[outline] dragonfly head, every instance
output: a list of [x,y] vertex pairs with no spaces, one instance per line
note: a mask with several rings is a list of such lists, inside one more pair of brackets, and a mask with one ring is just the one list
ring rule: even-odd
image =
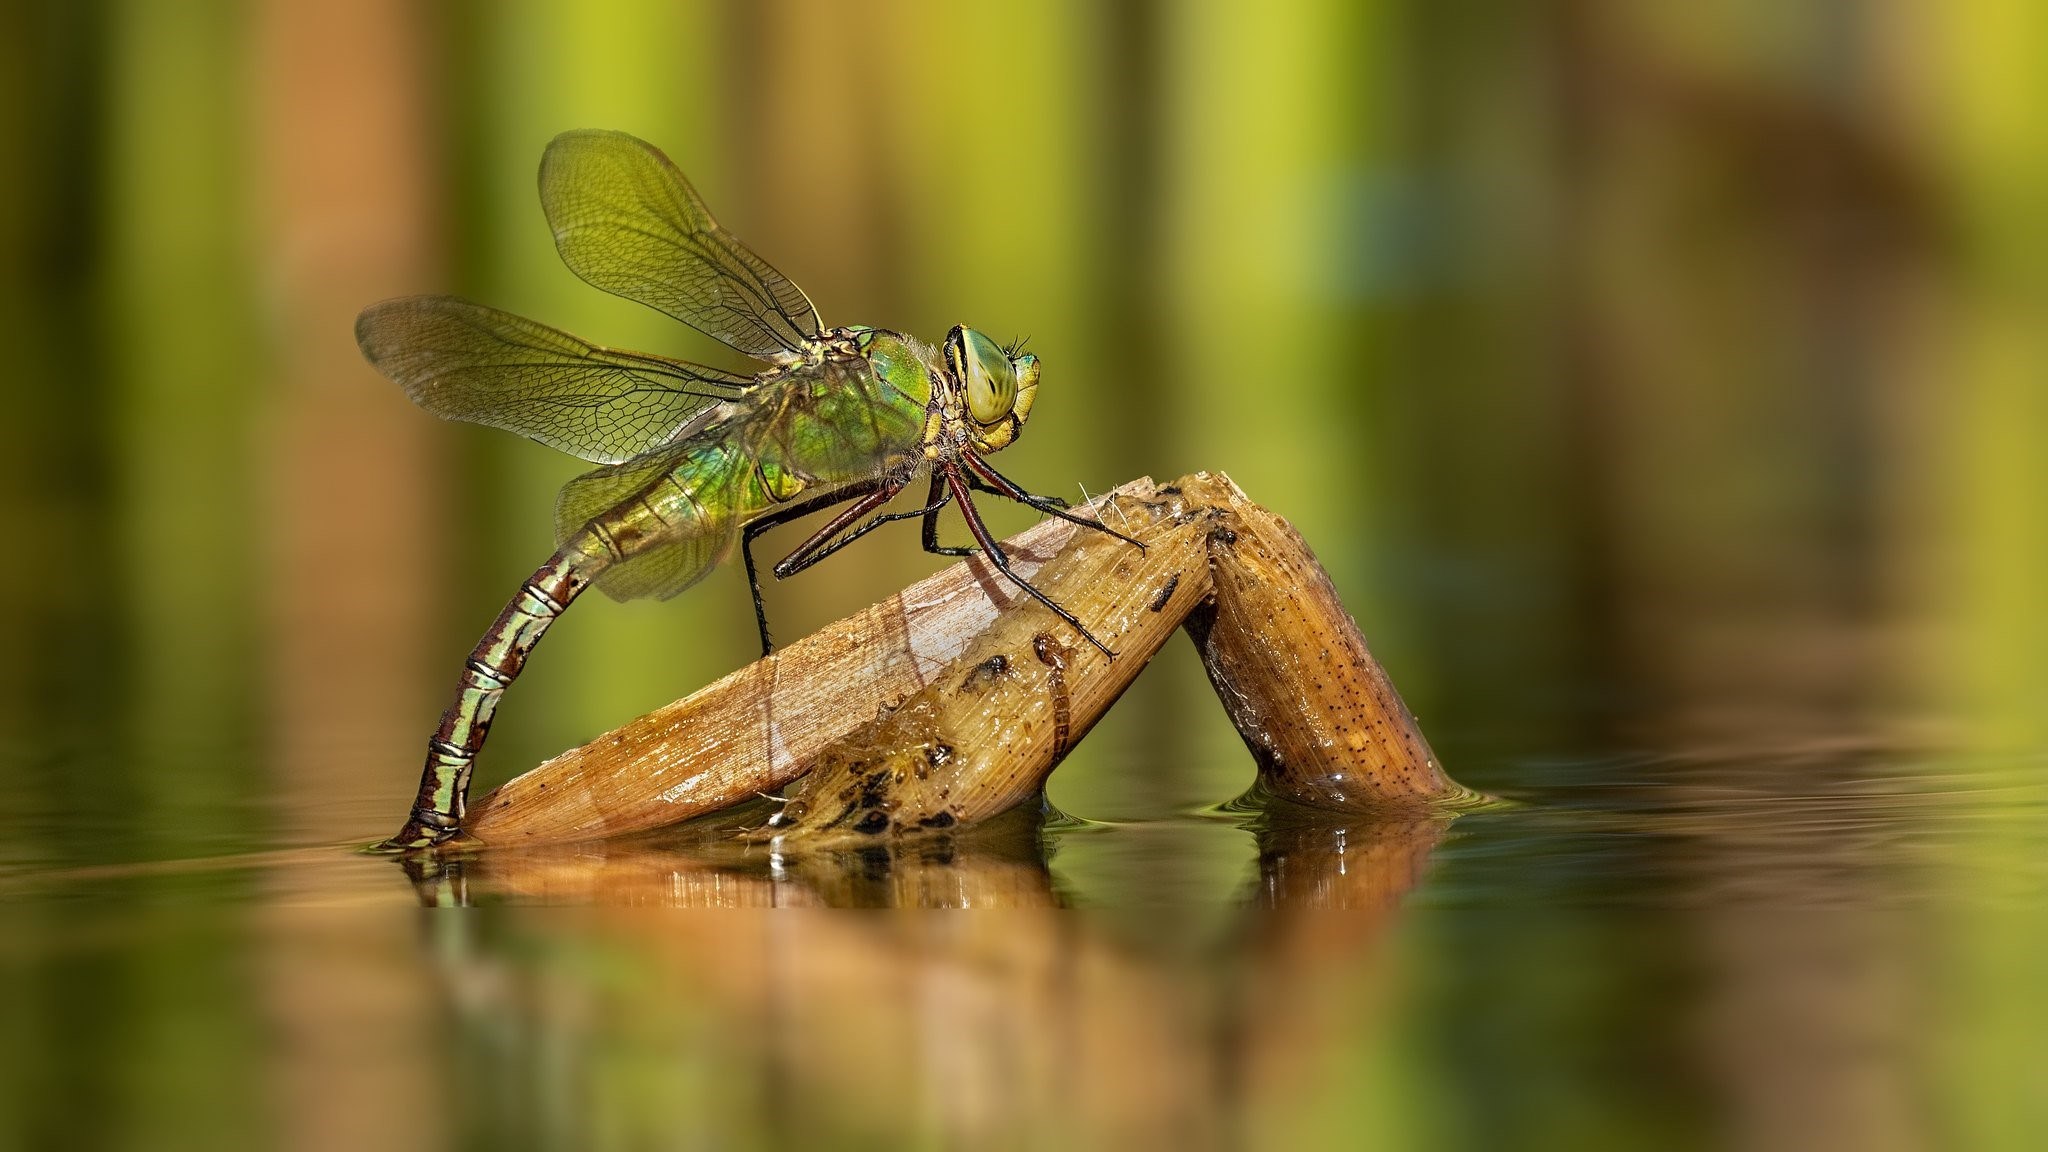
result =
[[977,330],[956,325],[948,335],[943,349],[947,367],[956,382],[969,415],[977,428],[976,445],[983,451],[996,451],[1015,440],[1034,402],[1039,373],[1037,357],[1002,347]]

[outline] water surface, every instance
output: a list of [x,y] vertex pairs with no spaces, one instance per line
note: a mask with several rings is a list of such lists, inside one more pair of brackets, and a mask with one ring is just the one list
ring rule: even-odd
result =
[[1738,756],[1621,756],[1494,766],[1515,799],[1448,820],[1377,824],[1308,813],[1200,808],[1111,824],[1027,811],[955,837],[807,858],[672,833],[627,843],[501,853],[413,871],[344,843],[188,833],[169,850],[137,842],[115,814],[69,821],[17,807],[1,880],[9,1143],[26,1147],[254,1147],[372,1142],[387,1147],[2020,1147],[2032,1143],[2048,1046],[2030,1024],[2044,1001],[2034,946],[2048,941],[2041,760],[1818,747]]

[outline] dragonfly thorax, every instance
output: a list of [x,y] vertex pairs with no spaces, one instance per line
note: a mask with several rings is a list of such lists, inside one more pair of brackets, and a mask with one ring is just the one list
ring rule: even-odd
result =
[[814,368],[833,356],[849,358],[864,354],[866,345],[865,338],[870,337],[875,329],[863,327],[840,327],[825,330],[807,342],[802,356],[792,362],[792,366]]
[[943,353],[955,404],[965,412],[969,440],[982,451],[994,452],[1014,441],[1034,402],[1039,373],[1037,357],[1000,346],[978,330],[956,325],[946,337]]

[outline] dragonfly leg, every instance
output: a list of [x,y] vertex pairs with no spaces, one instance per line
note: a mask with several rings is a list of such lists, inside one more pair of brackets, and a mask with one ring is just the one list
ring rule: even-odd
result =
[[847,535],[844,539],[835,539],[851,525],[892,500],[907,483],[907,478],[883,477],[875,488],[835,515],[794,550],[775,564],[771,570],[777,579],[784,579],[832,554],[867,530],[863,528]]
[[969,556],[979,554],[979,548],[970,546],[947,546],[939,544],[938,531],[938,513],[951,499],[951,492],[941,471],[934,469],[931,482],[931,492],[923,513],[922,545],[925,552],[936,555],[955,557]]
[[1134,546],[1142,552],[1146,546],[1141,542],[1104,524],[1100,520],[1077,516],[1066,510],[1066,501],[1033,494],[1011,481],[978,456],[970,452],[962,452],[961,457],[969,470],[968,484],[991,494],[1001,496],[1066,521],[1100,531]]
[[829,491],[774,510],[747,523],[741,531],[741,551],[752,598],[764,657],[772,652],[773,646],[767,621],[757,566],[750,548],[755,538],[773,527],[804,517],[830,506],[870,495],[885,484],[885,479],[878,477]]
[[966,481],[956,468],[945,469],[945,479],[959,503],[965,520],[981,551],[1000,572],[1015,585],[1054,613],[1071,627],[1084,639],[1112,660],[1117,655],[1092,634],[1074,615],[1015,572],[1011,567],[1007,555],[993,538],[972,504]]
[[[942,495],[936,502],[914,510],[878,514],[835,540],[798,559],[797,552],[776,565],[774,571],[777,578],[785,578],[809,568],[872,531],[886,524],[921,517],[931,517],[951,497]],[[891,498],[902,489],[900,485],[888,494]],[[872,506],[878,508],[885,500]]]

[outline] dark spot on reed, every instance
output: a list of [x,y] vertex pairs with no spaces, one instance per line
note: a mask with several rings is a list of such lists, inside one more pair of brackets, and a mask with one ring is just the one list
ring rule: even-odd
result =
[[1156,594],[1149,605],[1149,611],[1156,613],[1161,612],[1170,600],[1178,585],[1180,577],[1178,573],[1173,573]]

